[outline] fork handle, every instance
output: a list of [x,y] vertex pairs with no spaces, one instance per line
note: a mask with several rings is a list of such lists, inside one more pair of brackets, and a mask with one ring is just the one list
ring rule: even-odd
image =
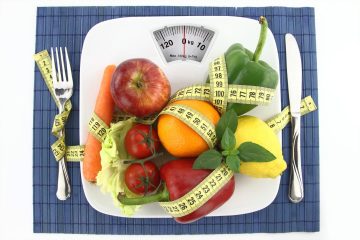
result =
[[59,160],[58,175],[58,179],[57,190],[56,195],[59,200],[65,200],[70,197],[71,191],[71,189],[70,182],[67,170],[66,163],[64,158],[63,158]]
[[[57,190],[56,195],[59,200],[65,200],[70,197],[71,192],[71,188],[70,181],[68,173],[66,164],[65,157],[64,157],[58,161],[58,179]],[[64,108],[64,104],[60,104],[59,111],[61,114]],[[63,136],[64,134],[64,130],[63,130],[59,132],[60,136]]]

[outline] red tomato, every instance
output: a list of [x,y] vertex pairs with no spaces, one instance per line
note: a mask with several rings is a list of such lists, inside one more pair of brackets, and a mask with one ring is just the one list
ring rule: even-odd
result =
[[142,159],[150,156],[159,150],[160,144],[159,138],[157,132],[149,125],[137,124],[128,131],[125,137],[125,147],[127,152],[132,156],[139,159]]
[[126,169],[125,174],[125,183],[129,190],[133,193],[143,195],[147,193],[150,193],[157,189],[160,183],[160,175],[159,170],[155,164],[151,161],[146,161],[143,165],[139,163],[133,163]]

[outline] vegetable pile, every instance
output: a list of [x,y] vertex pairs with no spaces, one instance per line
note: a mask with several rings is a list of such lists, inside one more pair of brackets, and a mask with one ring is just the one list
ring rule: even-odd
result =
[[[164,72],[154,63],[147,59],[136,59],[125,60],[117,66],[111,65],[105,68],[94,111],[97,117],[102,120],[105,136],[103,140],[89,134],[85,149],[85,157],[83,161],[83,175],[87,181],[96,183],[104,193],[111,194],[115,205],[119,207],[124,215],[131,216],[144,204],[155,202],[174,204],[167,211],[173,214],[175,221],[182,223],[193,222],[207,215],[224,204],[233,194],[235,187],[234,176],[230,174],[226,182],[222,182],[228,172],[217,172],[223,164],[233,174],[242,174],[258,178],[274,178],[280,175],[286,168],[278,138],[266,123],[255,117],[242,115],[255,107],[255,104],[229,103],[226,112],[221,115],[210,102],[201,100],[190,100],[170,101],[171,86]],[[265,17],[260,17],[261,31],[259,41],[254,53],[237,43],[229,47],[225,54],[229,84],[256,86],[276,89],[278,80],[277,72],[263,61],[259,60],[266,39],[267,23]],[[174,159],[164,163],[159,160],[163,154],[171,154]],[[125,120],[114,121],[116,113],[126,116]],[[165,108],[174,110],[176,105],[178,115],[164,112]],[[214,140],[215,144],[203,136],[202,130],[206,131],[207,136]],[[189,122],[177,116],[185,112]],[[214,177],[219,183],[211,182],[206,183],[210,177]],[[211,194],[205,202],[201,202],[205,194]],[[146,117],[160,115],[157,119],[150,120]],[[221,183],[221,187],[211,190],[215,185]],[[183,215],[176,215],[178,211],[183,211]],[[184,196],[186,201],[182,203]]]

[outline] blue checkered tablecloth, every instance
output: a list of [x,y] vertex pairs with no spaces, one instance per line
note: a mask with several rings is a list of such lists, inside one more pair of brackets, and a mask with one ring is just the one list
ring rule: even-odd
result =
[[[57,110],[38,69],[35,65],[34,86],[33,164],[33,232],[60,233],[120,234],[201,234],[279,232],[296,232],[301,231],[310,232],[319,231],[319,144],[318,111],[307,115],[302,118],[302,143],[303,169],[305,189],[305,198],[301,203],[297,204],[290,203],[287,196],[288,188],[288,170],[284,173],[277,197],[271,205],[262,210],[248,214],[235,216],[213,217],[206,217],[194,223],[185,225],[178,224],[171,219],[144,219],[113,217],[97,212],[88,204],[81,186],[79,163],[69,163],[69,172],[72,183],[72,197],[63,202],[56,199],[57,171],[58,165],[54,159],[49,147],[55,140],[51,133],[52,122]],[[80,57],[84,38],[91,27],[102,21],[115,18],[135,16],[238,16],[256,19],[262,15],[266,16],[276,41],[279,53],[280,63],[281,102],[283,107],[288,106],[288,98],[285,63],[285,52],[284,35],[289,32],[295,35],[300,47],[303,65],[303,96],[311,95],[317,104],[317,76],[315,30],[315,16],[313,8],[262,7],[258,8],[248,7],[244,8],[216,7],[165,7],[159,6],[135,7],[120,6],[116,7],[42,7],[37,9],[36,26],[36,52],[55,46],[67,46],[70,52],[75,87],[72,99],[73,109],[66,126],[66,141],[68,145],[79,145],[79,79]],[[283,152],[285,159],[290,159],[291,143],[291,130],[289,126],[282,131],[283,143]]]

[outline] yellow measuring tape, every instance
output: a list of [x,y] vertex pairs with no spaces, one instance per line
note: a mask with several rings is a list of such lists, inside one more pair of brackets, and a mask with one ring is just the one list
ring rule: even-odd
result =
[[[78,161],[83,158],[83,146],[66,146],[65,141],[65,135],[60,137],[60,132],[64,130],[65,125],[70,113],[72,105],[70,100],[66,102],[64,110],[62,113],[55,116],[52,128],[52,134],[58,138],[51,146],[52,151],[54,156],[57,161],[65,156],[67,161]],[[37,65],[47,87],[58,108],[60,103],[56,99],[53,87],[52,77],[51,73],[52,73],[51,59],[49,54],[47,50],[42,51],[33,55],[33,57]],[[78,157],[78,159],[75,158]]]
[[[52,72],[51,59],[49,54],[47,50],[42,51],[33,55],[33,57],[45,82],[45,83],[48,88],[51,95],[57,106],[58,107],[59,107],[59,103],[55,95],[52,78]],[[53,132],[57,130],[59,125],[60,127],[62,123],[62,122],[66,122],[68,115],[68,113],[66,116],[65,112],[69,112],[71,110],[72,106],[70,101],[67,101],[65,105],[65,110],[63,114],[59,114],[55,116],[55,119],[54,124],[55,126],[55,121],[60,122],[60,125],[58,124],[54,127],[53,125]]]
[[[133,121],[140,123],[147,124],[153,124],[160,115],[166,114],[171,115],[175,117],[191,128],[201,136],[205,141],[208,144],[209,148],[213,148],[216,144],[216,140],[215,125],[205,116],[203,114],[188,106],[181,104],[172,103],[172,104],[166,106],[160,113],[155,116],[150,117],[142,119],[137,118]],[[125,120],[130,118],[130,116],[123,115],[119,114],[121,115],[115,117],[116,120]]]
[[[210,149],[216,144],[215,126],[210,122],[200,113],[184,105],[174,104],[166,107],[160,114],[169,114],[176,117],[184,122],[205,139]],[[290,114],[289,107],[285,107],[283,111],[266,121],[270,128],[276,133],[283,129],[290,121]],[[94,114],[89,122],[89,130],[99,141],[103,141],[105,136],[106,130],[108,127],[103,121]],[[315,104],[311,96],[308,96],[301,101],[301,114],[304,115],[317,109]],[[79,153],[74,153],[75,146],[72,146],[72,152],[69,154],[69,145],[66,150],[66,156],[73,161],[80,160],[83,158],[83,148],[81,145],[78,149]],[[64,154],[62,151],[64,143],[60,142],[55,142],[56,149],[53,149],[54,155],[60,155],[60,159]],[[152,124],[156,119],[156,117],[151,117],[144,119],[136,119],[135,121],[147,124]],[[115,116],[115,121],[120,121],[128,119],[130,116],[121,115]]]
[[[191,108],[183,105],[181,107],[175,102],[179,100],[186,100],[190,99],[207,101],[212,103],[219,112],[222,113],[226,111],[227,102],[254,104],[262,105],[269,104],[276,90],[268,88],[254,86],[240,85],[228,85],[228,80],[227,75],[226,64],[224,54],[210,63],[209,68],[209,72],[210,84],[198,85],[187,87],[176,92],[169,101],[170,105],[164,108],[158,115],[144,119],[135,119],[136,122],[147,124],[151,124],[156,120],[159,115],[165,114],[169,114],[179,119],[199,134],[206,142],[211,149],[216,144],[215,126],[207,118],[207,117]],[[123,116],[116,116],[116,120],[123,120],[128,118],[131,116]]]
[[201,100],[211,102],[221,113],[225,112],[227,103],[240,103],[245,104],[268,105],[275,95],[275,89],[257,86],[239,85],[228,84],[226,65],[224,56],[221,56],[210,63],[209,72],[210,84],[197,84],[178,90],[173,96],[170,101],[171,102],[178,100],[187,100],[185,99]]
[[[225,92],[227,95],[227,103],[240,103],[249,104],[266,105],[270,103],[275,94],[274,89],[263,87],[256,86],[238,85],[234,85],[230,84]],[[210,94],[211,84],[204,84],[202,85],[193,85],[182,89],[177,91],[171,98],[170,103],[178,100],[188,100],[190,99],[195,100],[210,101]]]
[[[209,72],[210,84],[194,85],[177,91],[170,100],[170,105],[166,106],[158,115],[141,119],[135,119],[136,122],[151,124],[162,114],[169,114],[179,119],[190,127],[200,135],[207,143],[210,148],[214,148],[216,141],[215,126],[202,114],[187,106],[174,103],[175,101],[188,99],[201,100],[211,102],[220,113],[225,113],[228,102],[237,103],[264,105],[269,104],[274,96],[275,90],[268,88],[254,86],[236,85],[228,85],[225,57],[222,55],[209,64]],[[191,191],[179,199],[169,202],[164,202],[160,203],[164,210],[174,217],[181,217],[189,214],[198,209],[219,191],[233,176],[233,172],[228,168],[226,164],[222,164],[216,169]],[[60,160],[64,155],[68,161],[81,161],[84,156],[84,146],[65,146],[65,136],[60,137],[58,133],[63,130],[71,109],[71,102],[67,101],[64,113],[56,115],[52,129],[52,133],[59,138],[51,147],[56,160]],[[36,62],[47,86],[53,98],[57,104],[52,85],[51,66],[51,61],[48,52],[45,50],[33,56]],[[89,132],[101,142],[105,139],[108,126],[94,113],[89,122],[88,127]],[[268,125],[276,133],[283,129],[290,121],[290,110],[287,106],[282,112],[266,121]],[[310,95],[302,100],[301,105],[301,114],[303,115],[316,110],[316,106]],[[117,115],[114,117],[115,121],[126,120],[131,116]]]
[[66,161],[73,162],[77,162],[82,161],[83,157],[84,159],[84,154],[85,146],[81,145],[77,145],[79,146],[67,146],[66,149]]
[[[173,201],[167,202],[161,202],[160,205],[167,213],[174,217],[180,217],[185,216],[195,211],[205,204],[208,200],[212,197],[230,180],[234,173],[228,168],[226,164],[222,164],[217,168],[207,177],[192,190],[182,197]],[[289,123],[291,115],[290,114],[290,108],[286,107],[280,113],[266,121],[269,127],[272,128],[275,133],[279,132],[282,129]],[[311,96],[308,96],[301,101],[301,115],[304,115],[308,113],[316,110],[317,108]]]
[[[277,133],[283,129],[290,121],[291,119],[290,108],[291,107],[287,106],[280,113],[269,119],[266,122],[270,128],[272,128],[275,133]],[[316,110],[317,108],[315,103],[311,96],[308,96],[301,100],[301,105],[300,112],[301,110],[301,115],[305,115],[306,114]]]
[[[209,72],[210,84],[201,84],[194,85],[178,90],[171,98],[168,106],[164,108],[162,112],[154,116],[142,119],[136,118],[135,121],[139,123],[150,124],[154,123],[160,114],[169,114],[177,118],[182,121],[199,134],[207,143],[210,149],[214,146],[216,142],[215,127],[207,118],[197,111],[184,105],[179,106],[175,101],[189,99],[206,101],[211,102],[221,114],[226,111],[227,103],[240,103],[262,105],[266,105],[270,103],[275,94],[275,89],[257,86],[239,85],[228,85],[225,57],[222,55],[209,64]],[[280,131],[290,121],[289,114],[289,108],[285,108],[282,112],[267,121],[269,126],[276,132]],[[302,100],[302,111],[304,114],[316,110],[315,104],[310,96]],[[115,117],[116,120],[124,120],[132,117],[120,114]]]
[[189,192],[183,196],[173,201],[169,202],[159,202],[160,206],[168,213],[174,217],[181,217],[189,214],[198,209],[217,193],[232,177],[233,173],[226,164],[222,164],[214,170],[200,183],[193,189]]
[[[190,99],[207,101],[212,103],[220,112],[226,111],[227,102],[263,105],[269,104],[273,97],[275,90],[263,87],[240,85],[228,85],[225,57],[222,55],[210,63],[209,68],[209,72],[210,84],[196,85],[187,87],[176,92],[169,102],[173,104],[166,106],[161,113],[155,116],[141,119],[135,119],[136,122],[147,124],[152,124],[160,114],[169,114],[181,120],[199,134],[207,143],[210,149],[214,146],[216,142],[215,127],[204,115],[187,106],[172,103],[178,100]],[[55,116],[52,133],[59,138],[51,147],[55,158],[58,160],[65,156],[72,161],[81,160],[83,156],[83,146],[65,146],[64,137],[59,137],[59,132],[63,130],[71,109],[71,102],[67,101],[64,112]],[[54,100],[57,103],[52,85],[51,66],[51,59],[46,49],[34,55],[35,60],[47,86]],[[106,135],[106,131],[109,127],[94,113],[88,124],[88,129],[90,133],[102,142]],[[290,120],[289,106],[280,113],[267,121],[268,125],[276,132],[281,131]],[[302,100],[301,110],[303,114],[316,110],[316,106],[310,95]],[[117,120],[125,120],[131,116],[127,116],[119,115],[114,117]]]
[[228,94],[227,95],[228,81],[227,71],[225,57],[226,56],[222,55],[220,57],[211,62],[209,68],[210,90],[210,100],[217,110],[222,114],[226,111]]
[[[224,164],[222,164],[192,190],[182,197],[173,201],[169,202],[161,202],[160,204],[167,213],[174,217],[181,217],[189,214],[201,207],[203,205],[213,196],[230,180],[234,173]],[[276,133],[283,129],[289,122],[291,117],[290,112],[290,108],[286,107],[280,113],[266,121],[269,127]],[[317,108],[311,96],[308,96],[301,101],[301,115],[304,115],[308,113],[316,110]]]
[[175,105],[170,105],[164,108],[160,114],[168,114],[176,117],[182,121],[190,127],[200,135],[208,144],[209,148],[213,148],[216,143],[216,138],[215,127],[213,123],[208,120],[205,116],[199,112],[195,110],[184,105],[174,104]]
[[101,120],[94,112],[93,115],[90,120],[88,124],[88,131],[97,139],[101,142],[102,142],[105,140],[107,131],[106,131],[109,127],[106,123]]

